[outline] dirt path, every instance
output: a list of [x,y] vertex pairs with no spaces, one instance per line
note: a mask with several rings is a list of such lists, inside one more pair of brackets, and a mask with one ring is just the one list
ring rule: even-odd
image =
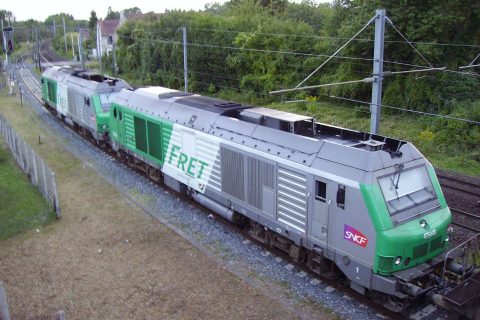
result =
[[[189,243],[127,201],[110,185],[77,159],[62,149],[62,141],[46,128],[33,114],[22,109],[16,101],[1,96],[0,111],[24,138],[29,143],[44,157],[56,173],[63,218],[37,231],[33,230],[0,243],[0,279],[5,280],[13,319],[50,319],[52,314],[59,309],[65,310],[69,319],[294,319],[300,315],[259,289],[254,288],[226,270],[223,266],[207,257]],[[39,134],[44,142],[38,146]],[[331,317],[318,314],[319,318]]]

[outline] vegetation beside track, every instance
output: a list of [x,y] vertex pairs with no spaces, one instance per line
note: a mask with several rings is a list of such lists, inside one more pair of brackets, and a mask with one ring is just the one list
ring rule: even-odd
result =
[[[478,37],[479,25],[474,23],[480,16],[480,6],[473,1],[443,1],[441,7],[432,2],[416,6],[385,1],[334,1],[329,4],[317,4],[307,1],[300,3],[277,1],[232,0],[222,5],[214,4],[199,12],[172,11],[159,15],[148,13],[143,18],[127,22],[118,30],[117,57],[120,76],[136,86],[159,85],[179,89],[183,87],[183,63],[181,27],[187,27],[188,41],[189,91],[219,97],[230,100],[312,115],[322,122],[354,129],[369,131],[369,105],[328,98],[331,95],[369,102],[371,86],[362,84],[348,85],[291,94],[281,98],[267,94],[271,90],[294,86],[360,29],[379,7],[386,8],[387,14],[397,27],[431,63],[438,67],[447,67],[451,72],[416,73],[389,77],[384,80],[383,104],[403,109],[382,108],[381,134],[410,141],[438,168],[480,177],[480,125],[472,123],[420,115],[408,112],[409,110],[480,121],[479,69],[470,69],[478,74],[459,73],[459,67],[468,64],[478,53]],[[306,84],[328,83],[363,78],[371,75],[373,27],[369,27],[359,37],[361,41],[353,41],[341,53],[346,59],[333,59]],[[386,34],[385,57],[385,71],[402,71],[419,68],[427,63],[389,26]],[[63,34],[59,33],[53,41],[54,47],[60,54],[64,54]],[[103,57],[103,70],[111,73],[113,64],[112,55]],[[278,102],[284,98],[310,100],[309,102],[286,104]],[[90,25],[94,26],[96,21],[91,18]],[[92,46],[91,40],[84,45]]]
[[[121,77],[135,85],[159,85],[182,90],[183,80],[182,27],[187,27],[189,80],[189,91],[208,95],[219,96],[230,100],[314,115],[321,122],[369,132],[369,105],[329,98],[330,95],[361,101],[370,101],[371,86],[363,84],[344,85],[277,96],[268,94],[272,90],[294,87],[363,26],[374,14],[376,8],[386,8],[389,17],[397,27],[434,66],[446,68],[453,72],[434,72],[405,74],[388,77],[384,80],[383,104],[380,133],[413,142],[436,167],[480,177],[480,125],[471,123],[411,113],[410,110],[467,119],[480,122],[480,99],[478,74],[463,74],[458,68],[471,62],[478,54],[478,33],[480,25],[474,23],[480,16],[480,6],[472,1],[441,1],[442,5],[432,2],[414,6],[401,2],[375,1],[334,1],[330,4],[317,4],[307,1],[300,3],[277,1],[232,0],[221,5],[212,5],[200,12],[173,11],[160,15],[147,14],[141,19],[127,22],[118,30],[117,59]],[[339,54],[345,59],[334,59],[312,77],[305,85],[361,79],[372,75],[373,29],[371,25]],[[387,27],[385,50],[385,70],[398,72],[420,68],[428,64],[391,27]],[[112,55],[103,57],[104,70],[112,70],[112,59]],[[303,103],[290,104],[280,103],[284,100],[310,100]]]
[[6,239],[13,235],[26,230],[38,227],[54,219],[54,214],[37,189],[30,183],[25,175],[16,165],[12,157],[4,143],[0,141],[0,240]]
[[[16,164],[10,152],[4,143],[2,138],[0,138],[0,236],[0,241],[8,238],[17,233],[40,226],[54,219],[55,215],[36,187],[32,185],[26,176]],[[13,99],[3,96],[6,92],[2,91],[0,97],[0,105],[13,103]]]

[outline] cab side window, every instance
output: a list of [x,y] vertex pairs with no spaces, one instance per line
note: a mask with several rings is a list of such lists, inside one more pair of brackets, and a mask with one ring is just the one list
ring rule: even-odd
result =
[[315,187],[315,199],[320,201],[322,202],[326,202],[326,182],[316,180]]
[[345,209],[346,188],[344,185],[338,185],[338,188],[336,198],[337,206],[342,209]]

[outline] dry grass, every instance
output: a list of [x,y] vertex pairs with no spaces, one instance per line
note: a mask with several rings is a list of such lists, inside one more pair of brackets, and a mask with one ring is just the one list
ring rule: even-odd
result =
[[[63,142],[38,119],[28,107],[23,108],[10,98],[0,97],[0,111],[18,131],[50,165],[56,173],[63,218],[43,228],[39,232],[31,231],[0,242],[0,278],[6,283],[11,311],[14,319],[33,319],[48,318],[59,309],[65,310],[69,319],[286,319],[298,318],[302,311],[297,312],[230,273],[221,265],[207,257],[185,240],[129,203],[110,185],[77,159],[62,148]],[[315,314],[320,318],[332,318],[328,315]],[[43,143],[38,145],[38,135],[42,136]]]

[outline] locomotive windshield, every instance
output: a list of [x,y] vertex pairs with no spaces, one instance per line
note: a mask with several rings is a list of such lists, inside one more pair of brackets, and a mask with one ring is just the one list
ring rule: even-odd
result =
[[405,219],[409,217],[426,211],[435,207],[438,203],[436,193],[434,189],[427,170],[426,166],[417,167],[409,169],[403,169],[403,165],[399,165],[396,169],[394,173],[386,176],[380,177],[378,181],[387,205],[389,212],[391,216],[397,215],[401,213],[406,213]]

